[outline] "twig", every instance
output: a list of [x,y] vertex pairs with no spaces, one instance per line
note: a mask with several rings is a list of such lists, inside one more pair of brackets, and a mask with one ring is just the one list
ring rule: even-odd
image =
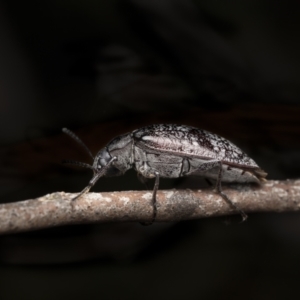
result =
[[[147,222],[152,217],[151,192],[147,191],[124,191],[126,192],[92,193],[81,196],[72,206],[71,200],[76,194],[58,192],[35,199],[0,205],[0,234],[5,234],[51,227],[61,225],[80,223],[130,221]],[[162,190],[157,192],[157,215],[156,222],[167,222],[233,214],[237,213],[218,195],[210,189],[202,190]],[[246,212],[283,212],[300,210],[300,180],[287,180],[285,181],[268,181],[260,187],[249,185],[236,184],[228,186],[223,185],[223,190],[233,202],[237,203],[240,208]]]

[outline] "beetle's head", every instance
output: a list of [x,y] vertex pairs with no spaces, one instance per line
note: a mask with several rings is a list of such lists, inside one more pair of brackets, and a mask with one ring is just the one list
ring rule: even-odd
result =
[[63,132],[67,134],[83,147],[92,158],[94,162],[93,161],[93,165],[88,164],[81,162],[70,160],[65,160],[64,163],[76,165],[82,167],[91,169],[93,171],[94,175],[85,189],[72,200],[74,200],[79,197],[83,194],[88,192],[92,186],[96,183],[99,178],[105,176],[116,176],[122,174],[122,172],[114,166],[113,167],[113,162],[117,160],[117,157],[112,157],[106,149],[104,148],[98,152],[95,158],[87,147],[74,133],[67,129],[63,127]]
[[[117,176],[122,174],[122,172],[111,163],[111,161],[113,158],[107,150],[106,148],[102,148],[97,154],[94,160],[93,166],[92,166],[94,173],[95,174],[100,172],[104,170],[105,168],[105,174],[104,172],[103,176],[109,176],[109,177],[113,176]],[[116,160],[116,159],[117,158],[113,159]]]

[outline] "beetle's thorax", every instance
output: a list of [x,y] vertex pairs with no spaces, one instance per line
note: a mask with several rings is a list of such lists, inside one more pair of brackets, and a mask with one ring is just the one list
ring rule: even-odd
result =
[[121,175],[125,172],[132,167],[132,140],[130,134],[126,134],[117,137],[110,142],[109,142],[107,146],[99,151],[95,158],[94,162],[93,167],[99,169],[107,164],[113,157],[117,158],[107,172],[105,176],[116,176]]

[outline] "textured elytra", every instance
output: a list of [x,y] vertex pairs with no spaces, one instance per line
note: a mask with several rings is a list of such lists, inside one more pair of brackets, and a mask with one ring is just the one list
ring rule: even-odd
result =
[[225,164],[233,165],[250,168],[259,168],[255,161],[246,155],[243,151],[226,139],[210,132],[196,128],[184,125],[174,125],[161,124],[157,125],[151,125],[134,131],[132,135],[137,141],[147,149],[154,151],[158,151],[169,152],[170,154],[183,156],[196,157],[209,160],[210,159],[215,159],[220,160]]

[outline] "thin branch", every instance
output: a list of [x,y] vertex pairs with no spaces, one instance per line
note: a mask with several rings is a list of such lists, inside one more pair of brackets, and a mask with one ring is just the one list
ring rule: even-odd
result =
[[[72,203],[71,199],[77,194],[58,192],[34,199],[0,205],[0,234],[5,234],[39,229],[68,224],[100,222],[121,222],[125,221],[146,222],[152,218],[151,191],[124,191],[126,192],[92,193],[84,195]],[[156,222],[165,222],[185,220],[233,214],[237,213],[218,195],[210,189],[202,190],[161,190],[157,192],[157,215]],[[223,190],[233,202],[246,212],[283,212],[300,210],[300,180],[273,181],[269,180],[260,187],[250,185],[234,184],[227,186],[223,185]]]

